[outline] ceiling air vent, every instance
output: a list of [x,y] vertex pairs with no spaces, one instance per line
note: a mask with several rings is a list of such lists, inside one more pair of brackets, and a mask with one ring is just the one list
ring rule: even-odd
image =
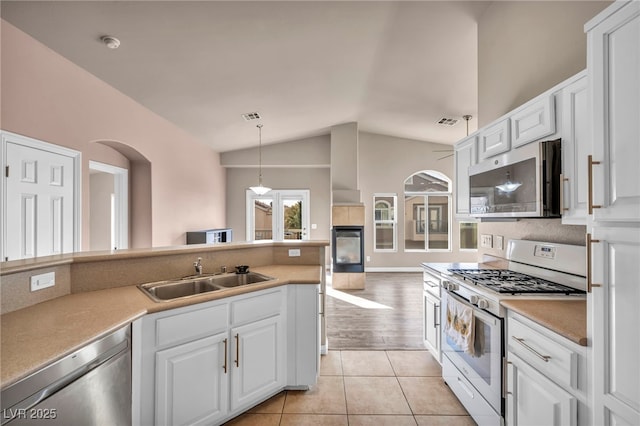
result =
[[261,118],[260,114],[257,112],[250,112],[252,113],[248,113],[242,114],[242,116],[245,121],[249,121],[258,120]]
[[445,125],[451,126],[455,125],[458,121],[457,119],[447,118],[442,118],[435,123]]

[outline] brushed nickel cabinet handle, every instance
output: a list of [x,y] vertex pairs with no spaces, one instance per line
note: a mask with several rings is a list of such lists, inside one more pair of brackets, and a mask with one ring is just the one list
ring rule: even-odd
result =
[[523,338],[519,338],[515,336],[512,336],[512,338],[539,358],[543,360],[544,362],[548,362],[551,357],[552,356],[543,355],[527,344],[526,344],[524,339]]
[[570,209],[565,207],[565,187],[564,183],[569,181],[569,179],[563,176],[565,175],[561,174],[560,175],[560,191],[559,196],[560,202],[560,206],[561,216],[564,211],[569,211]]
[[586,274],[587,286],[587,293],[591,293],[593,287],[601,287],[601,284],[596,284],[592,283],[592,267],[591,263],[592,253],[592,243],[598,243],[601,241],[596,239],[592,239],[591,234],[587,232],[586,237],[586,244],[587,266]]
[[237,334],[235,335],[236,345],[236,356],[235,363],[236,367],[239,367],[239,334]]
[[593,166],[601,164],[601,161],[593,161],[593,156],[588,154],[588,213],[589,215],[593,214],[593,209],[602,208],[602,205],[593,205]]
[[227,357],[228,341],[226,337],[223,341],[224,345],[224,363],[223,370],[226,375],[227,372],[227,361],[228,361]]

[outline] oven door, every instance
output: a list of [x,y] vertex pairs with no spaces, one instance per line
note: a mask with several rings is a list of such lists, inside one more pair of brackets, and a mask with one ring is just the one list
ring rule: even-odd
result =
[[448,291],[443,291],[442,295],[441,324],[445,324],[446,320],[448,299],[451,298],[472,308],[475,319],[475,326],[476,352],[475,356],[469,354],[459,347],[443,332],[442,337],[442,355],[447,357],[486,400],[498,413],[503,414],[502,392],[503,320],[481,310],[475,307],[464,299]]

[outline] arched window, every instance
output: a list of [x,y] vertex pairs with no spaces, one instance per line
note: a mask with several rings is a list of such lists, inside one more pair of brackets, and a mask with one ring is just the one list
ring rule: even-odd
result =
[[405,251],[451,251],[451,180],[445,175],[439,172],[431,170],[425,170],[413,174],[406,179],[404,184],[405,206]]

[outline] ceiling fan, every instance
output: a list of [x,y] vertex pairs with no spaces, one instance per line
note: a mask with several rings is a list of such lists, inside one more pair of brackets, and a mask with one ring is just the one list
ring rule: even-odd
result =
[[[431,152],[438,153],[436,152],[444,153],[442,152],[450,153],[437,159],[439,161],[452,156],[454,155],[454,150],[452,149],[449,149],[445,150],[434,150]],[[470,115],[463,115],[463,117],[462,117],[466,122],[466,134],[468,137],[469,133],[469,120],[473,117]]]

